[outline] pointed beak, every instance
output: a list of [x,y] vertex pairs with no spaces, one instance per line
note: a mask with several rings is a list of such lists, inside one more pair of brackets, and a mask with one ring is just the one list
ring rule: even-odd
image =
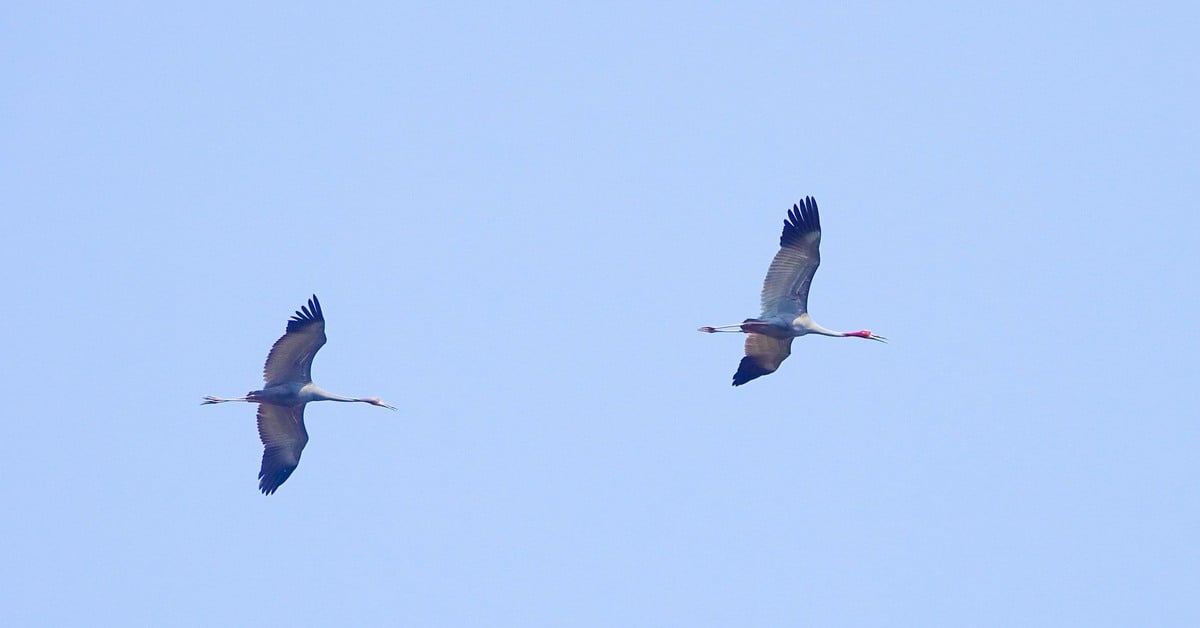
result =
[[881,336],[874,334],[872,334],[867,338],[885,343],[889,342],[888,341],[886,337]]
[[393,406],[383,402],[380,402],[380,406],[397,412],[397,408]]

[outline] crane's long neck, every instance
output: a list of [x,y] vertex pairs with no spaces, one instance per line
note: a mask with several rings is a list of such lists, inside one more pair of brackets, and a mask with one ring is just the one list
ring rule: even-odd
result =
[[344,402],[369,402],[365,399],[361,398],[352,398],[334,394],[319,388],[314,385],[310,393],[310,401],[323,401],[321,400]]
[[793,322],[793,327],[798,331],[802,331],[807,334],[815,334],[836,337],[845,337],[848,333],[828,329],[813,321],[809,315],[805,313],[796,318]]
[[827,329],[814,322],[805,314],[795,320],[792,326],[797,330],[804,330],[803,333],[823,335],[833,337],[855,337],[874,340],[881,342],[887,342],[886,338],[874,334],[868,330],[844,332]]

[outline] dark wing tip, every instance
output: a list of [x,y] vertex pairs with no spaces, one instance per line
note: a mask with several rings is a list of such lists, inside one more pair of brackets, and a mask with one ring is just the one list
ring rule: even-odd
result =
[[323,312],[315,294],[308,301],[306,306],[302,306],[289,320],[287,327],[288,332],[302,329],[312,323],[324,321]]
[[295,469],[295,466],[281,465],[275,462],[268,463],[264,455],[264,464],[259,474],[259,489],[265,495],[271,495],[288,479]]
[[768,369],[759,364],[757,360],[751,356],[746,356],[742,358],[737,371],[734,375],[732,385],[739,386],[759,377],[772,373],[775,369]]
[[819,214],[817,204],[814,198],[807,195],[802,202],[794,205],[788,213],[788,218],[785,222],[783,231],[780,240],[780,246],[785,247],[798,241],[805,236],[811,233],[820,231]]

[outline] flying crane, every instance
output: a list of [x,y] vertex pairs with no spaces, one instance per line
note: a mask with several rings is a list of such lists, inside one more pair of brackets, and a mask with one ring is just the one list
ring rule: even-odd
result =
[[325,322],[318,298],[314,296],[288,320],[286,333],[275,342],[270,351],[264,367],[264,387],[237,398],[204,397],[203,405],[235,401],[258,403],[257,421],[260,438],[264,446],[259,487],[265,496],[274,493],[290,476],[298,465],[301,453],[308,441],[303,415],[306,403],[315,401],[361,402],[393,410],[397,409],[376,398],[348,398],[324,391],[312,382],[311,365],[317,351],[326,343]]
[[759,318],[750,318],[738,324],[699,327],[699,331],[710,333],[746,333],[745,354],[733,378],[733,386],[739,386],[757,378],[775,372],[791,352],[793,338],[809,334],[837,337],[855,337],[886,342],[885,338],[868,330],[841,332],[825,328],[814,322],[808,314],[807,303],[811,282],[820,262],[819,250],[821,235],[818,209],[815,199],[807,196],[801,204],[794,204],[785,221],[780,241],[780,248],[770,265],[761,293],[762,312]]

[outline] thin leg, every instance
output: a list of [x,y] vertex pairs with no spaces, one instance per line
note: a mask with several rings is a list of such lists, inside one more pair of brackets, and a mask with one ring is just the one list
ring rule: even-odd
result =
[[202,405],[209,404],[213,404],[226,402],[243,401],[250,401],[247,397],[235,398],[221,398],[209,395],[211,396],[206,396],[202,402]]
[[709,333],[741,333],[741,328],[744,323],[739,323],[737,324],[733,324],[717,326],[704,326],[699,328],[698,331]]

